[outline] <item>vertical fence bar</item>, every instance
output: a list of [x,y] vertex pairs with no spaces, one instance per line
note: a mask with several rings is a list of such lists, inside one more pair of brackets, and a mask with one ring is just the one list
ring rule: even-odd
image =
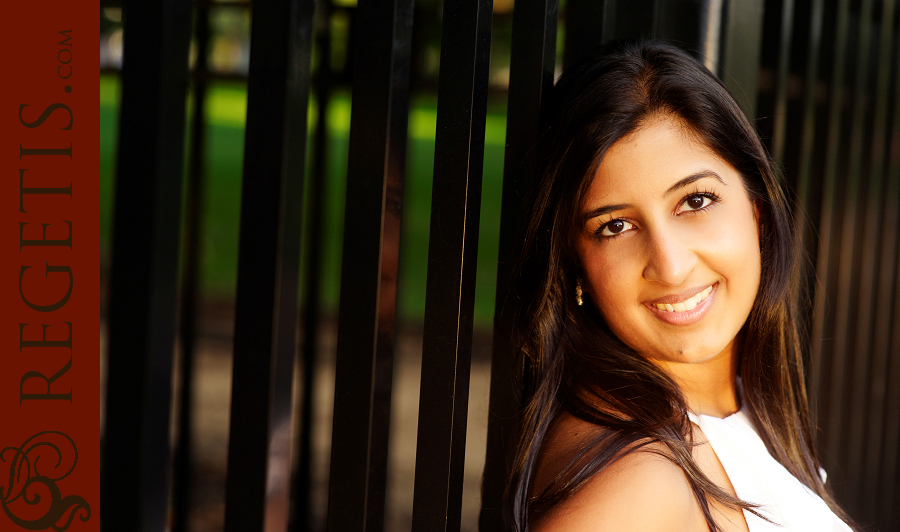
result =
[[658,5],[661,0],[611,0],[606,12],[607,20],[603,27],[604,41],[620,38],[650,38],[656,36],[654,31]]
[[[803,315],[805,333],[809,333],[813,322],[812,305],[817,284],[813,267],[816,259],[817,237],[815,222],[821,218],[821,181],[813,178],[814,166],[820,161],[825,138],[819,134],[817,124],[821,106],[818,102],[821,52],[824,0],[812,0],[809,4],[809,17],[797,16],[801,22],[808,20],[809,29],[805,58],[804,86],[797,152],[795,228],[796,244],[800,251],[802,272],[801,283],[801,311]],[[807,381],[809,384],[820,370],[816,365],[819,361],[810,356],[807,368]],[[808,396],[814,426],[816,417],[816,397],[811,392]]]
[[699,60],[712,72],[717,73],[719,70],[722,40],[721,39],[723,4],[724,0],[704,0],[700,7],[700,25],[698,50],[700,54]]
[[[832,73],[829,85],[829,95],[825,157],[822,180],[821,218],[818,225],[819,242],[816,263],[816,275],[821,283],[815,295],[811,343],[811,357],[810,395],[817,406],[816,410],[817,426],[826,431],[830,421],[830,404],[827,399],[828,383],[830,379],[833,350],[832,323],[834,314],[832,297],[837,283],[836,269],[831,264],[839,256],[840,248],[832,243],[840,225],[840,213],[834,212],[838,204],[837,189],[837,179],[842,127],[842,104],[847,52],[849,8],[849,0],[840,0],[834,13],[835,29],[833,38]],[[819,448],[830,464],[830,450],[823,441]]]
[[191,502],[193,421],[192,410],[194,395],[194,378],[199,290],[198,283],[202,242],[202,215],[204,188],[206,148],[206,101],[208,70],[207,60],[209,39],[209,5],[204,3],[197,6],[195,16],[195,40],[197,48],[197,56],[193,76],[193,118],[190,129],[190,151],[188,158],[184,239],[184,260],[182,289],[180,341],[181,345],[180,372],[180,390],[178,412],[178,437],[174,451],[173,468],[173,532],[187,532]]
[[[883,420],[885,427],[885,443],[881,457],[883,476],[880,484],[882,496],[878,508],[879,521],[885,530],[896,530],[900,524],[900,491],[898,487],[900,476],[900,387],[895,384],[900,381],[900,260],[894,264],[895,272],[893,299],[894,304],[889,356],[888,382],[895,383],[888,390],[887,406]],[[897,164],[899,158],[896,152],[892,157],[891,186],[892,198],[896,200],[894,204],[895,213],[900,200],[900,169]],[[900,230],[898,230],[894,242],[896,252],[900,246]],[[900,128],[895,125],[895,140],[900,132]],[[900,105],[900,96],[895,102]]]
[[305,158],[309,80],[309,57],[314,3],[310,0],[275,0],[254,5],[252,16],[250,65],[240,224],[231,411],[226,492],[225,532],[246,532],[286,529],[288,516],[290,464],[291,384],[296,343],[297,307],[303,181]]
[[[516,354],[510,341],[512,309],[516,303],[508,300],[522,202],[531,184],[532,168],[531,155],[540,133],[541,102],[552,87],[555,67],[558,8],[558,0],[520,0],[513,14],[511,61],[501,215],[491,371],[490,398],[486,455],[483,479],[480,530],[502,530],[501,506],[522,400],[516,377]],[[585,2],[569,3],[572,17],[584,15],[602,27],[602,11]],[[572,34],[570,43],[585,44],[592,37]],[[570,62],[576,62],[575,56],[583,51],[580,47],[567,52]],[[591,24],[585,24],[581,31],[587,31]]]
[[[586,55],[608,40],[612,30],[606,26],[612,24],[611,16],[614,0],[569,0],[566,7],[566,27],[563,60],[563,68],[567,69],[584,60]],[[542,29],[546,26],[542,24],[540,35],[542,41],[547,32]],[[554,16],[554,35],[556,21]],[[522,112],[515,108],[516,113]],[[512,72],[510,81],[512,85]]]
[[311,499],[313,486],[312,469],[312,455],[313,405],[320,322],[322,251],[323,246],[326,167],[328,148],[328,110],[332,83],[331,62],[331,0],[320,0],[316,36],[318,63],[316,77],[313,81],[316,105],[316,126],[311,148],[311,163],[309,193],[311,197],[309,201],[308,232],[305,254],[306,269],[304,283],[306,297],[301,325],[303,332],[301,351],[302,379],[299,438],[297,445],[297,473],[294,479],[293,496],[295,503],[291,529],[297,532],[312,529]]
[[[798,170],[801,150],[804,114],[806,110],[804,100],[809,82],[804,76],[810,68],[806,63],[809,53],[807,49],[811,29],[812,7],[810,0],[792,1],[791,17],[791,27],[786,31],[790,45],[783,55],[786,66],[784,93],[783,118],[775,119],[773,134],[781,138],[773,138],[773,146],[780,146],[780,159],[776,159],[786,177],[786,182],[793,193],[794,206],[802,209],[805,201],[799,197],[800,189]],[[807,328],[812,305],[808,303],[810,293],[804,293],[805,287],[801,281],[801,292],[800,307],[802,315],[799,321],[801,327]],[[805,211],[794,208],[794,220],[802,219]],[[795,241],[798,252],[797,256],[802,258],[802,241]],[[810,273],[801,266],[801,275]],[[778,123],[783,119],[783,125]],[[807,196],[809,191],[803,191]]]
[[887,99],[891,70],[890,66],[893,18],[893,1],[886,0],[881,3],[881,26],[876,35],[879,39],[870,41],[877,49],[869,49],[868,55],[873,58],[874,75],[868,78],[875,81],[866,92],[870,132],[865,138],[871,138],[871,144],[863,155],[869,159],[861,164],[861,170],[868,174],[862,185],[858,201],[861,210],[858,217],[861,231],[857,233],[856,239],[860,244],[859,273],[855,274],[859,281],[859,294],[855,301],[857,318],[855,336],[852,350],[853,366],[849,405],[848,446],[847,484],[851,487],[859,520],[871,519],[871,513],[863,511],[862,506],[867,499],[874,499],[877,495],[873,490],[875,482],[869,483],[862,482],[864,476],[863,467],[866,442],[868,414],[871,410],[870,398],[878,378],[871,370],[871,363],[877,356],[877,351],[873,351],[876,315],[876,302],[879,256],[879,244],[881,237],[885,178],[883,173],[887,131]]
[[102,501],[104,531],[158,532],[166,527],[169,465],[169,421],[179,243],[185,99],[190,23],[190,3],[177,1],[145,2],[136,0],[125,3],[127,42],[123,50],[122,97],[116,189],[109,325],[109,362]]
[[328,512],[328,531],[381,530],[384,516],[393,360],[394,324],[403,163],[407,138],[409,66],[413,0],[361,0],[357,8],[353,52],[353,92],[342,264]]
[[399,271],[401,220],[408,137],[409,105],[413,8],[413,0],[398,0],[395,6],[394,29],[388,150],[386,162],[386,180],[384,189],[380,279],[378,309],[379,314],[376,341],[377,358],[374,369],[373,404],[372,417],[375,422],[371,445],[369,481],[369,494],[377,494],[378,499],[370,499],[378,503],[367,507],[367,530],[380,530],[384,525],[389,443],[389,435],[392,394],[393,362],[396,310]]
[[[757,108],[755,127],[762,143],[772,155],[772,145],[775,117],[775,110],[777,97],[779,90],[779,79],[778,79],[781,38],[784,31],[782,20],[784,9],[785,0],[765,0],[764,7],[761,47],[759,58],[760,82],[754,98]],[[723,7],[723,15],[727,12]]]
[[657,0],[653,26],[653,37],[664,39],[684,49],[697,57],[701,35],[705,33],[701,26],[705,22],[702,12],[702,3],[695,0]]
[[445,3],[442,28],[440,74],[427,280],[412,530],[417,531],[459,530],[460,520],[472,335],[477,247],[484,149],[492,0],[463,0]]
[[900,58],[900,10],[894,8],[892,59],[893,80],[892,125],[887,146],[886,192],[884,199],[884,220],[882,238],[882,256],[880,271],[875,347],[876,358],[873,362],[873,373],[883,372],[877,386],[881,388],[876,395],[884,394],[883,405],[873,404],[870,423],[870,442],[877,438],[881,447],[876,449],[871,443],[867,452],[866,473],[877,471],[877,497],[874,510],[875,520],[883,530],[896,530],[900,524],[891,511],[896,508],[900,471],[897,460],[900,456],[900,386],[896,386],[900,379],[900,66],[898,62]]
[[721,26],[723,30],[722,47],[718,74],[752,122],[756,116],[756,99],[759,74],[758,70],[761,45],[763,21],[763,2],[759,0],[734,0],[725,3]]
[[783,0],[780,18],[780,33],[778,41],[778,49],[775,82],[775,97],[773,119],[774,120],[771,143],[771,153],[774,160],[780,164],[784,164],[788,108],[788,79],[791,72],[790,63],[791,56],[794,4],[794,0]]
[[[858,204],[864,190],[863,157],[866,117],[872,117],[865,108],[870,52],[868,48],[873,4],[873,0],[863,0],[860,12],[857,36],[853,96],[851,113],[852,123],[849,133],[848,160],[843,182],[842,196],[843,202],[843,218],[839,234],[840,257],[838,263],[838,285],[835,308],[834,347],[830,387],[828,391],[830,418],[826,435],[827,447],[845,469],[848,464],[846,452],[849,438],[846,423],[851,422],[846,404],[850,398],[848,394],[851,390],[850,376],[853,369],[853,331],[859,320],[857,314],[858,309],[860,258],[860,225],[858,219]],[[834,487],[851,514],[855,509],[850,483],[836,482]],[[857,357],[867,357],[869,353],[858,353]]]

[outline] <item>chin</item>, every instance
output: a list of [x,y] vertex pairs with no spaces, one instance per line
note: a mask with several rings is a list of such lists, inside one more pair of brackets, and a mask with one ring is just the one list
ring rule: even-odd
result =
[[[666,350],[649,356],[645,355],[645,357],[652,362],[659,361],[669,363],[674,363],[695,364],[708,362],[715,359],[721,355],[726,354],[734,340],[727,342],[714,342],[710,344],[700,345],[696,342],[692,342],[681,345],[669,345]],[[639,348],[637,351],[642,352]]]

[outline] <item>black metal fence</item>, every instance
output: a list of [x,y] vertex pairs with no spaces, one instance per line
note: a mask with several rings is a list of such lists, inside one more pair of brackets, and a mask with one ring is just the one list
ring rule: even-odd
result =
[[[900,48],[900,12],[894,0],[568,0],[517,0],[514,10],[497,290],[499,302],[508,284],[511,243],[531,148],[537,137],[540,100],[554,80],[559,29],[564,27],[563,64],[569,64],[596,44],[619,36],[666,37],[692,51],[722,77],[756,123],[796,197],[796,225],[808,258],[804,293],[811,344],[809,383],[819,428],[818,441],[834,491],[853,517],[880,530],[900,530]],[[196,63],[188,72],[191,6],[187,1],[126,1],[124,54],[108,322],[109,344],[103,484],[103,528],[109,531],[187,530],[191,383],[195,336],[197,251],[203,236],[198,214],[203,195],[203,112],[196,112],[189,135],[185,211],[181,207],[186,88],[193,79],[193,109],[203,109],[208,77],[206,60],[210,9],[228,3],[194,2]],[[241,212],[225,530],[233,531],[309,529],[311,408],[320,267],[325,108],[334,80],[323,60],[313,78],[313,50],[328,57],[327,24],[315,24],[313,0],[274,0],[253,3]],[[393,365],[400,193],[404,180],[413,31],[413,0],[360,0],[353,12],[351,43],[353,92],[342,264],[328,512],[328,530],[375,530],[383,528]],[[473,304],[493,3],[489,0],[447,0],[443,6],[439,89],[413,513],[414,530],[459,530],[473,321]],[[494,329],[490,413],[480,529],[500,530],[499,508],[508,448],[521,395],[506,335],[509,325],[498,319]],[[182,343],[178,444],[172,461],[168,441],[175,337]],[[312,195],[308,249],[305,307],[298,307],[304,191]],[[317,127],[307,140],[307,102],[312,91],[319,103]],[[184,215],[186,249],[179,285],[179,250]],[[302,427],[296,451],[291,451],[291,420]],[[292,409],[292,387],[300,387],[302,408]],[[178,287],[182,289],[180,329],[175,327]],[[318,16],[327,18],[335,7],[322,0]],[[293,367],[299,355],[303,378],[293,383]]]

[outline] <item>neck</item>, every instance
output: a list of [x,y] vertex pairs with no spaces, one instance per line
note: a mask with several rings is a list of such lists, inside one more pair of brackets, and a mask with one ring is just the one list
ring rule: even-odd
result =
[[733,340],[722,353],[706,361],[698,363],[668,363],[663,369],[673,378],[680,388],[689,409],[696,414],[724,418],[740,409],[736,391],[736,382],[737,358]]

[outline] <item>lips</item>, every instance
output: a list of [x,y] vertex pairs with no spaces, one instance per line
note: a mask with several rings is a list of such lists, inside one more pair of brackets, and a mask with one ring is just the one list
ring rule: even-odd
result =
[[711,306],[716,294],[718,286],[718,282],[705,287],[697,287],[681,293],[667,296],[651,301],[646,302],[645,306],[655,315],[662,320],[673,325],[687,325],[700,320]]
[[707,297],[711,293],[713,286],[711,285],[692,296],[685,299],[684,300],[671,303],[667,302],[663,303],[655,303],[654,305],[659,311],[676,312],[682,312],[693,309]]

